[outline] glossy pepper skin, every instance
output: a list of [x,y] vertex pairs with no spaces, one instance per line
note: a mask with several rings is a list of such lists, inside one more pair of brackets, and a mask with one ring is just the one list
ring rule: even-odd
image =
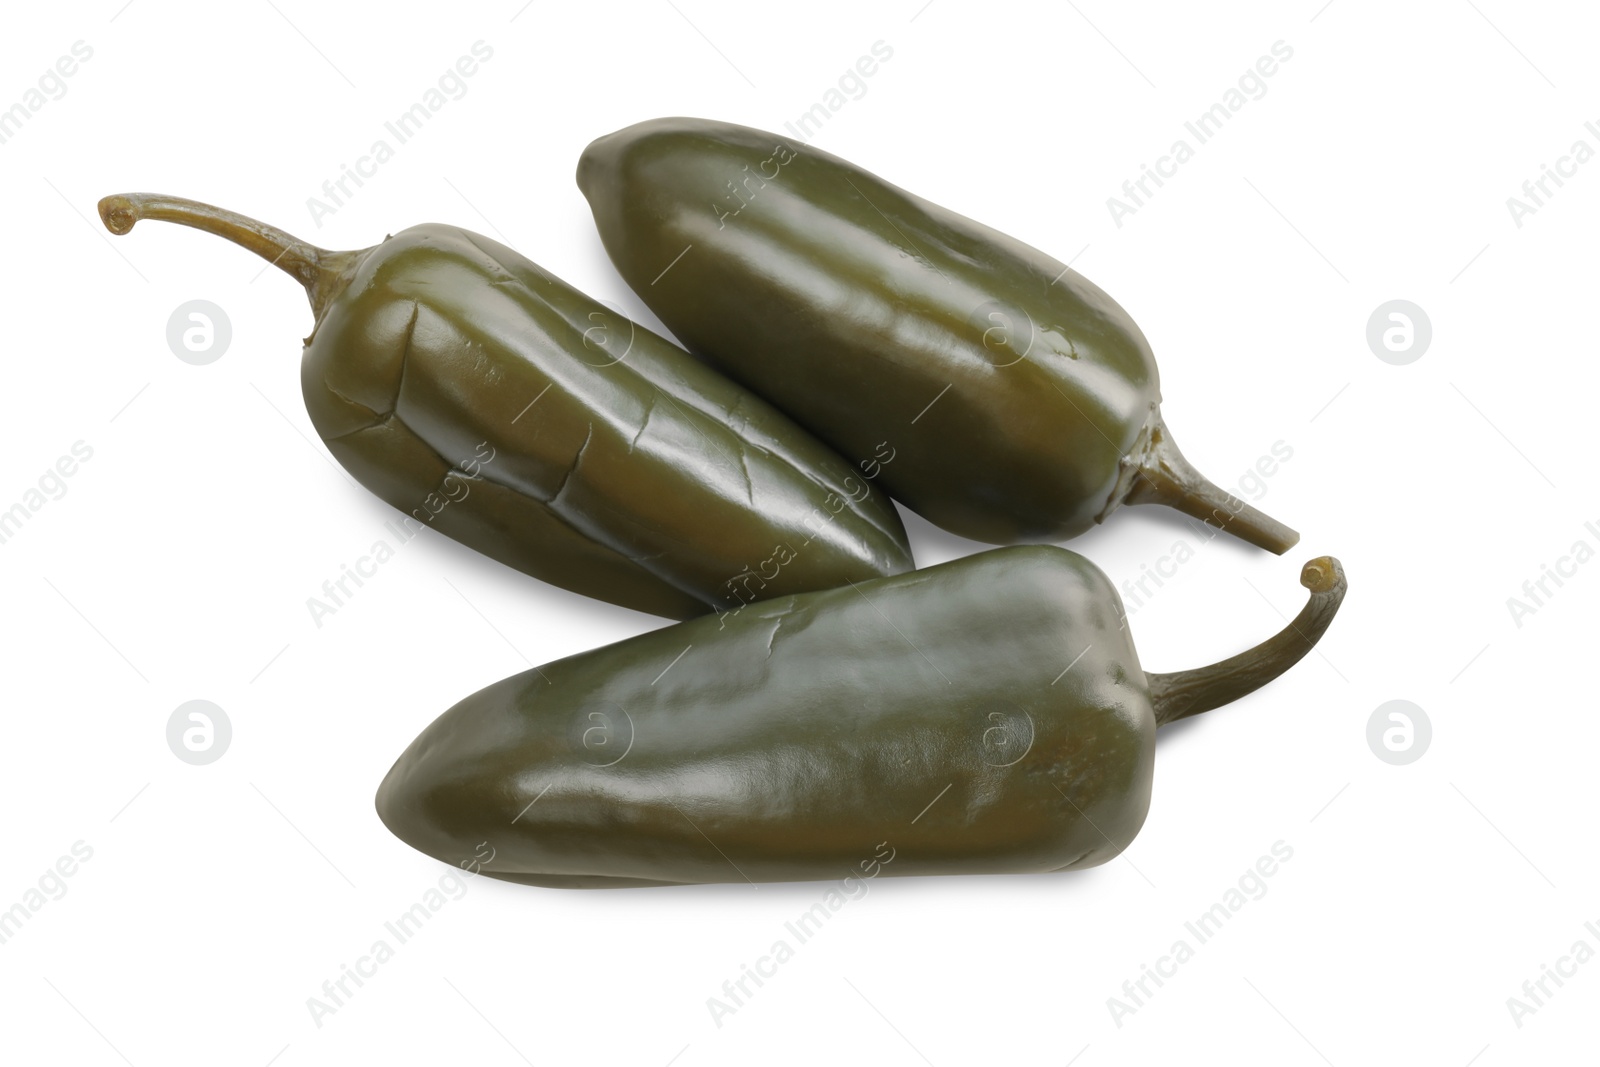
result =
[[734,617],[695,619],[506,678],[463,700],[430,725],[395,763],[376,794],[378,815],[401,840],[444,862],[512,881],[567,888],[840,878],[877,858],[889,874],[1046,872],[1093,866],[1116,856],[1137,834],[1148,811],[1157,725],[1229,702],[1268,682],[1308,652],[1330,623],[1346,587],[1340,566],[1327,556],[1306,565],[1301,578],[1313,596],[1290,628],[1255,649],[1211,667],[1168,675],[1145,674],[1126,630],[1120,600],[1107,578],[1083,557],[1052,545],[991,550],[916,572],[755,604]]
[[1161,420],[1157,370],[1149,343],[1127,313],[1097,286],[1042,251],[917,197],[841,159],[784,136],[698,118],[665,118],[638,124],[596,140],[583,153],[576,172],[606,248],[621,275],[686,347],[758,392],[849,457],[864,458],[878,441],[891,440],[899,457],[883,479],[891,495],[930,521],[967,538],[998,544],[1063,540],[1083,533],[1124,503],[1165,503],[1280,554],[1297,542],[1298,534],[1205,480],[1180,454]]
[[871,480],[776,410],[671,344],[551,276],[510,248],[455,226],[417,225],[362,251],[328,252],[243,216],[195,202],[150,194],[124,194],[100,202],[101,218],[114,233],[126,233],[142,217],[176,222],[227,237],[283,268],[306,287],[316,319],[301,360],[303,393],[310,419],[329,450],[358,481],[405,514],[522,572],[571,590],[652,614],[682,619],[767,597],[907,571],[913,564],[897,512]]

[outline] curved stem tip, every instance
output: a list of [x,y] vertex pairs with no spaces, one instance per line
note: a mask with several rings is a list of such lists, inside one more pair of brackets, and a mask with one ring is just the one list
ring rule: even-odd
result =
[[1302,570],[1300,583],[1312,593],[1305,606],[1283,631],[1252,649],[1209,666],[1175,673],[1145,675],[1158,726],[1233,702],[1274,680],[1309,653],[1330,626],[1346,593],[1347,583],[1341,563],[1329,555],[1309,561]]
[[1226,531],[1249,543],[1281,555],[1299,541],[1298,533],[1212,483],[1190,464],[1177,447],[1157,413],[1149,427],[1147,448],[1124,502],[1131,504],[1163,504]]
[[141,218],[171,222],[195,228],[227,239],[251,251],[289,274],[305,287],[318,316],[334,290],[342,286],[343,273],[356,253],[330,252],[303,241],[282,230],[234,212],[184,198],[148,193],[128,193],[109,196],[98,202],[99,215],[109,231],[120,236],[129,232]]

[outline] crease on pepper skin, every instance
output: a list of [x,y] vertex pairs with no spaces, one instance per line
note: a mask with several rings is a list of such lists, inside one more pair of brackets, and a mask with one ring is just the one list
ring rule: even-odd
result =
[[324,443],[344,439],[366,430],[385,425],[391,421],[398,421],[408,432],[421,438],[414,429],[405,423],[399,412],[399,399],[404,390],[406,369],[421,308],[420,301],[412,300],[412,312],[407,324],[399,358],[397,378],[393,397],[385,410],[380,411],[372,408],[366,403],[345,395],[331,384],[327,385],[328,390],[348,404],[369,410],[375,417],[373,422],[344,432],[323,436]]
[[585,454],[593,440],[594,432],[593,423],[590,423],[585,439],[579,447],[561,480],[554,494],[547,501],[554,511],[562,507],[561,498],[567,487],[578,470]]
[[750,473],[746,446],[741,443],[737,445],[740,469],[743,476],[746,490],[747,503],[752,509],[756,506],[754,496],[754,485]]
[[629,455],[633,454],[641,437],[645,434],[655,410],[656,404],[654,396],[648,402],[644,416],[640,421],[639,426],[629,442],[627,451]]
[[[601,367],[588,358],[590,317],[610,311],[495,241],[455,227],[431,224],[403,231],[366,250],[328,252],[250,218],[181,198],[139,193],[106,197],[98,207],[110,231],[126,235],[141,218],[177,223],[230,239],[282,269],[305,288],[315,318],[302,358],[302,387],[310,419],[334,456],[360,482],[405,514],[420,506],[451,471],[472,462],[473,442],[492,443],[503,459],[476,472],[484,489],[435,514],[434,528],[524,573],[590,596],[672,618],[688,618],[735,605],[727,582],[780,543],[810,541],[803,559],[760,587],[762,597],[902,572],[913,565],[899,517],[885,496],[849,496],[821,530],[813,530],[812,514],[853,482],[854,468],[781,413],[746,393],[658,335],[636,326],[626,356]],[[720,412],[740,406],[748,415],[736,431],[719,420]],[[516,425],[537,402],[536,415]]]

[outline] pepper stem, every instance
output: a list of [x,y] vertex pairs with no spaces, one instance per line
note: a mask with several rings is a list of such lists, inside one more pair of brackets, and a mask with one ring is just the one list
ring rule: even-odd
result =
[[1311,651],[1330,625],[1344,597],[1348,585],[1340,562],[1329,555],[1309,561],[1303,568],[1300,581],[1312,594],[1296,618],[1283,631],[1252,649],[1209,666],[1175,673],[1145,675],[1158,726],[1233,702],[1274,680]]
[[1228,532],[1249,543],[1281,555],[1299,541],[1298,533],[1212,483],[1189,463],[1172,440],[1169,432],[1157,412],[1149,426],[1148,445],[1124,502],[1131,504],[1163,504]]
[[277,266],[303,285],[318,317],[335,290],[342,287],[346,270],[358,253],[328,251],[312,245],[279,229],[234,212],[184,198],[148,193],[128,193],[109,196],[100,201],[97,208],[104,225],[115,235],[127,234],[140,219],[151,219],[181,224],[226,238]]

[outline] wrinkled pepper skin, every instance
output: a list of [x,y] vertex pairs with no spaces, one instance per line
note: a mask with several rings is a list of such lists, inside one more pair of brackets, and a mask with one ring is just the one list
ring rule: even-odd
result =
[[1085,532],[1124,503],[1165,503],[1281,554],[1299,535],[1208,482],[1183,459],[1160,418],[1158,371],[1149,343],[1128,314],[1102,290],[1048,254],[913,195],[847,162],[788,137],[710,120],[664,117],[596,139],[583,153],[576,172],[607,251],[621,275],[687,348],[764,396],[851,459],[866,458],[879,441],[890,440],[900,456],[883,477],[891,495],[938,526],[967,538],[998,544],[1065,540]]
[[138,218],[159,218],[216,231],[274,260],[307,286],[316,319],[301,360],[303,395],[312,423],[329,450],[358,481],[403,513],[522,572],[576,592],[668,618],[687,618],[767,597],[899,573],[913,566],[902,525],[885,493],[790,419],[674,345],[560,281],[505,245],[450,225],[416,225],[360,252],[326,252],[241,216],[174,198],[135,194],[102,201],[101,214],[113,232],[126,232]]
[[395,763],[376,794],[377,813],[398,838],[444,862],[512,881],[567,888],[838,878],[876,860],[893,875],[1061,871],[1104,863],[1130,844],[1148,812],[1157,724],[1231,700],[1287,668],[1319,637],[1343,593],[1342,571],[1327,557],[1305,568],[1319,610],[1250,654],[1255,673],[1243,683],[1232,660],[1196,674],[1148,675],[1141,670],[1113,585],[1085,558],[1051,545],[994,549],[921,571],[753,604],[734,616],[693,620],[546,665],[493,684],[456,705],[429,726]]

